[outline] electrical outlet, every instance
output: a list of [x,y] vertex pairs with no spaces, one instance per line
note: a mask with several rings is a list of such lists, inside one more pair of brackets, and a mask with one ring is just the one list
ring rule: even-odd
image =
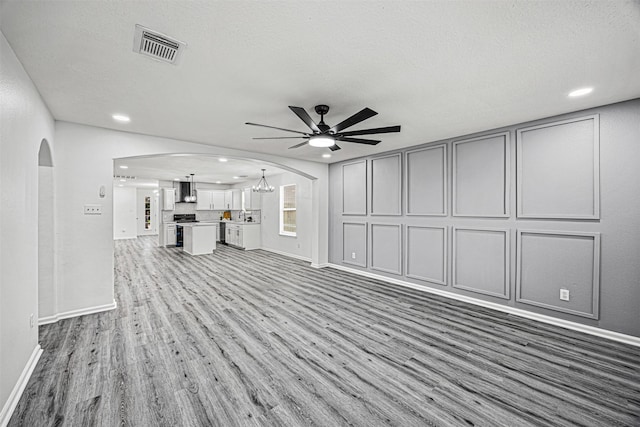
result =
[[84,205],[84,214],[87,215],[101,215],[102,213],[102,205],[98,204],[86,204],[88,205]]
[[356,253],[354,252],[352,252],[351,257],[352,259],[356,259]]
[[567,289],[560,289],[560,300],[567,301],[571,300],[570,299],[570,291]]
[[30,316],[30,327],[33,328],[34,326],[34,316],[33,312]]

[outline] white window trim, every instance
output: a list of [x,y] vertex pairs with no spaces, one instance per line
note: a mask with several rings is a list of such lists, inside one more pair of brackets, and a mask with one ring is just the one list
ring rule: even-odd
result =
[[[280,186],[279,214],[279,235],[293,237],[297,237],[297,232],[291,232],[283,230],[284,226],[283,221],[283,211],[297,211],[297,193],[296,196],[296,208],[284,208],[284,188],[291,186],[296,186],[296,184],[289,184]],[[296,219],[296,230],[297,228],[297,217]]]

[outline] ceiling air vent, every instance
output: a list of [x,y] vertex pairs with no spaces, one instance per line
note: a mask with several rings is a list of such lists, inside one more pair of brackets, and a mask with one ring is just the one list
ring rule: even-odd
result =
[[135,30],[133,51],[146,55],[163,62],[167,62],[173,64],[177,64],[182,52],[186,47],[185,43],[178,41],[158,32],[154,31],[137,24]]

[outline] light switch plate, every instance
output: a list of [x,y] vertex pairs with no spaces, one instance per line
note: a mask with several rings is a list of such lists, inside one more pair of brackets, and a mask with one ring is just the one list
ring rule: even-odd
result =
[[560,300],[567,301],[569,301],[570,297],[570,293],[568,289],[560,289]]
[[84,205],[84,214],[87,215],[101,215],[102,213],[102,205],[98,204],[86,204],[88,205]]

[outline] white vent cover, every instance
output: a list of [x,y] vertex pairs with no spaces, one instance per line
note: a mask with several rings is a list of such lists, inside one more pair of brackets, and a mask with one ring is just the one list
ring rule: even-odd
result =
[[136,23],[133,50],[135,52],[149,56],[157,60],[173,64],[177,64],[182,52],[185,48],[187,44],[171,38],[161,33],[151,30]]

